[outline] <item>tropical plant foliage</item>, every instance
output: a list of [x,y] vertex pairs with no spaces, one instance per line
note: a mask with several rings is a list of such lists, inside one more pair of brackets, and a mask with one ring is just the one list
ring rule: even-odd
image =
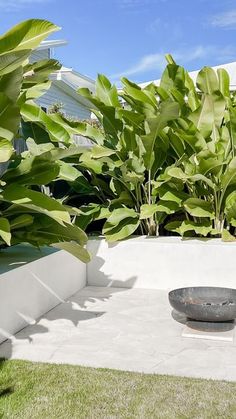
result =
[[[72,145],[72,135],[75,131],[75,127],[59,115],[47,115],[34,101],[50,87],[49,74],[61,67],[56,60],[45,60],[30,64],[29,57],[33,50],[40,42],[60,28],[46,21],[33,19],[26,21],[16,26],[0,37],[0,161],[1,165],[0,192],[0,246],[26,242],[36,246],[49,245],[67,250],[84,261],[89,261],[89,255],[84,246],[87,240],[86,234],[72,222],[78,211],[66,206],[51,196],[46,185],[53,181],[57,181],[66,177],[71,169],[71,164],[64,162],[63,158],[73,156],[79,153]],[[20,141],[19,137],[27,142],[28,150],[21,154],[15,152],[14,144]]]
[[[230,93],[228,73],[221,68],[216,72],[205,66],[198,74],[196,87],[185,69],[175,63],[171,56],[167,56],[168,63],[158,86],[152,83],[143,88],[125,78],[122,79],[123,88],[119,90],[104,76],[98,75],[95,94],[86,89],[80,89],[79,94],[84,96],[99,121],[94,124],[66,119],[62,112],[45,113],[34,101],[50,87],[49,74],[60,67],[57,61],[51,60],[29,63],[29,56],[43,39],[59,28],[43,20],[30,20],[19,24],[0,38],[0,213],[0,245],[9,245],[24,241],[37,246],[50,245],[68,250],[85,261],[89,260],[89,255],[84,248],[87,238],[83,230],[102,232],[109,241],[123,240],[133,234],[180,234],[184,236],[221,236],[227,240],[234,240],[236,224],[236,116],[235,96]],[[75,146],[73,139],[74,133],[90,138],[93,144],[90,148]],[[15,153],[15,145],[20,137],[27,145],[27,150],[20,154]]]
[[187,236],[203,236],[220,235],[229,240],[236,226],[236,112],[235,101],[229,90],[229,76],[225,70],[219,69],[216,74],[213,69],[205,67],[198,74],[196,87],[185,69],[175,63],[171,56],[167,56],[168,63],[159,86],[151,84],[143,88],[123,78],[123,88],[118,91],[105,76],[99,75],[96,84],[96,91],[94,95],[87,89],[80,89],[79,93],[88,100],[102,127],[102,130],[87,128],[87,134],[94,143],[93,147],[80,154],[78,165],[91,201],[79,208],[82,213],[77,219],[77,224],[85,227],[101,219],[103,224],[102,232],[109,241],[124,239],[134,233],[139,234],[158,235],[160,230],[172,232]]

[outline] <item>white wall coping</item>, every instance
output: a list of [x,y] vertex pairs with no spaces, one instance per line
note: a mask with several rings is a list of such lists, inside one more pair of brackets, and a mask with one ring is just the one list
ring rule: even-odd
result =
[[183,238],[179,236],[158,236],[160,237],[142,235],[144,236],[132,236],[128,239],[117,242],[110,243],[106,241],[106,239],[102,236],[89,236],[89,242],[96,241],[107,242],[108,246],[111,247],[128,243],[132,244],[152,242],[158,244],[177,244],[201,246],[204,244],[204,246],[208,245],[213,246],[217,245],[221,246],[231,246],[229,247],[236,246],[236,242],[226,242],[219,238]]

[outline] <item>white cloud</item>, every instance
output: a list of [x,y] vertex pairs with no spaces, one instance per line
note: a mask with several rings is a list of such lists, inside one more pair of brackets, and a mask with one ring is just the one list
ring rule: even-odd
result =
[[129,76],[143,73],[149,70],[161,70],[163,69],[165,65],[165,61],[164,56],[163,54],[158,53],[156,54],[150,54],[145,56],[140,59],[140,61],[133,66],[119,73],[112,75],[111,78],[114,79],[118,78],[122,76]]
[[47,3],[52,0],[0,0],[0,11],[3,12],[16,12],[26,8],[32,5],[39,4]]
[[[209,61],[216,57],[218,62],[221,63],[227,62],[235,60],[236,56],[236,47],[228,46],[224,48],[220,48],[214,45],[204,46],[200,45],[192,48],[184,48],[177,50],[171,51],[171,53],[176,62],[182,65],[186,65],[199,59],[206,59],[205,65],[208,65]],[[165,54],[164,52],[160,52],[153,54],[149,54],[142,57],[137,63],[121,72],[110,76],[113,80],[117,80],[119,78],[123,76],[132,76],[142,74],[146,72],[155,70],[162,71],[166,65]]]
[[233,10],[219,14],[217,14],[211,17],[210,21],[212,25],[212,26],[224,28],[230,28],[228,29],[236,28],[236,10]]

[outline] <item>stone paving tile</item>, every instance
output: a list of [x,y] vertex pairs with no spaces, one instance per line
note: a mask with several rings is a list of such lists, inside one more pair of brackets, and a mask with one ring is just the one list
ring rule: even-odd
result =
[[[198,378],[202,377],[206,378],[221,379],[230,379],[230,371],[231,365],[235,366],[236,356],[236,347],[226,348],[219,348],[210,347],[206,349],[184,349],[180,352],[159,364],[154,370],[154,372],[162,374],[176,375],[176,371],[178,371],[178,375],[183,376],[190,376]],[[233,380],[236,381],[236,376],[231,375]]]
[[0,356],[15,359],[26,359],[34,361],[75,364],[96,367],[112,368],[133,371],[230,380],[236,381],[236,347],[234,342],[211,341],[203,339],[185,338],[181,336],[186,319],[182,316],[172,312],[168,302],[168,293],[162,290],[129,289],[106,287],[86,287],[70,298],[66,302],[59,305],[39,319],[35,324],[31,324],[18,333],[13,338],[0,345]]

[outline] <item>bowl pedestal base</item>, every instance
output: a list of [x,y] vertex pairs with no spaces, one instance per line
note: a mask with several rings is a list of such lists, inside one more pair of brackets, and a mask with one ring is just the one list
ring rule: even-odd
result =
[[235,323],[234,321],[220,322],[208,322],[196,321],[191,319],[187,319],[184,327],[182,331],[182,337],[187,338],[194,338],[212,340],[224,341],[233,342],[234,340],[234,331]]

